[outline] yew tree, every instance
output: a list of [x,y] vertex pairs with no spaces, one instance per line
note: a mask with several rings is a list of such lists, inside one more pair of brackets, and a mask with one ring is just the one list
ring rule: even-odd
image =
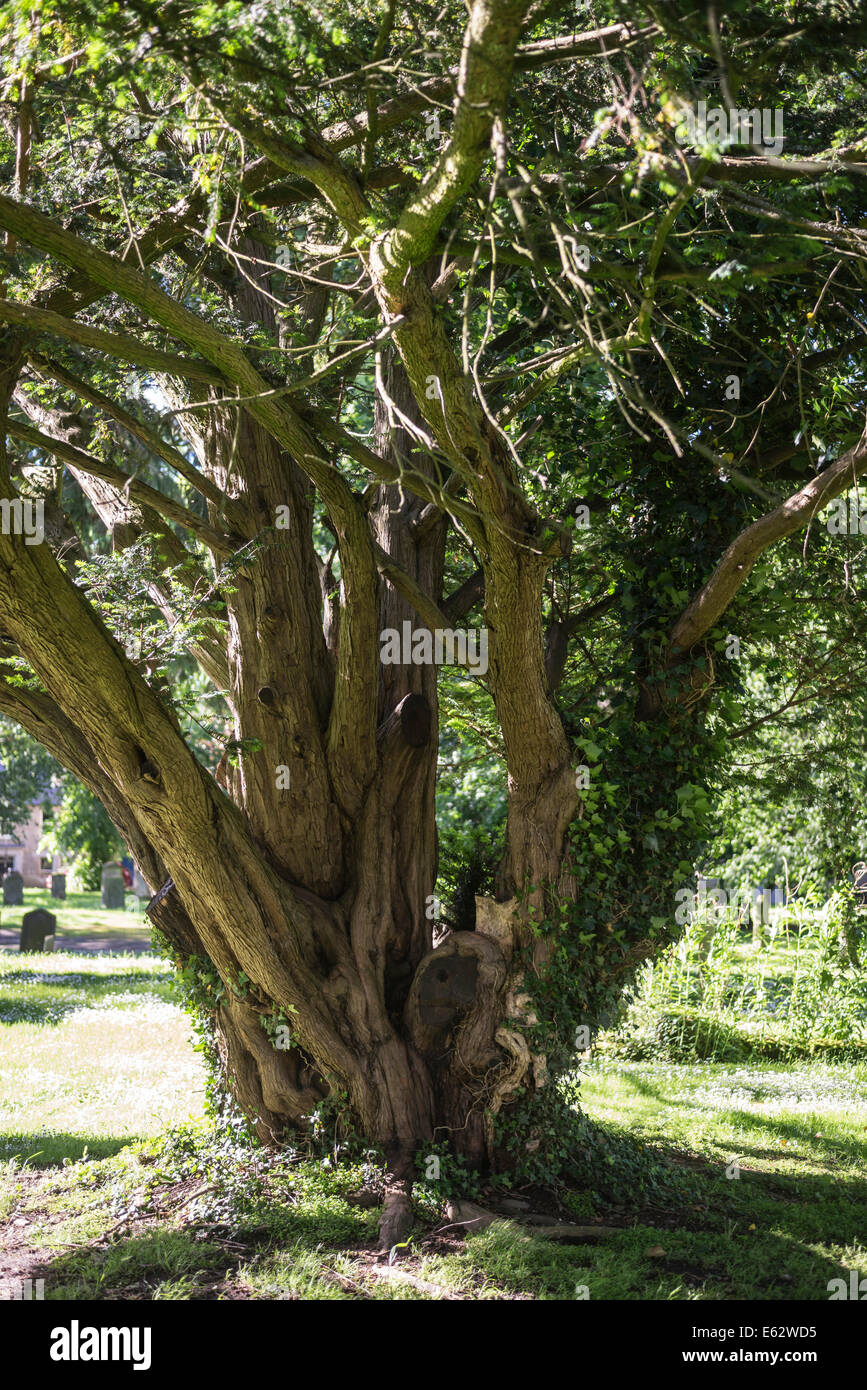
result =
[[[858,651],[858,538],[831,533],[821,518],[867,467],[862,366],[865,269],[864,34],[856,6],[716,5],[508,0],[292,3],[17,2],[2,4],[0,389],[4,424],[0,479],[0,714],[22,727],[101,800],[154,891],[151,913],[180,967],[203,983],[228,1081],[264,1143],[283,1143],[331,1098],[388,1161],[383,1240],[405,1229],[416,1156],[435,1143],[484,1168],[520,1165],[546,1145],[559,1078],[640,965],[673,937],[675,897],[708,830],[711,784],[739,715],[738,647],[772,629],[777,647],[811,631],[802,698],[814,696],[824,653],[845,666]],[[438,738],[443,680],[467,745],[506,770],[504,848],[491,880],[450,923],[436,921]],[[447,676],[420,645],[384,662],[384,632],[485,632],[488,660]],[[172,679],[182,655],[227,725],[218,766],[202,753]],[[15,524],[17,498],[42,502],[44,542]],[[783,148],[762,145],[761,113],[783,112]],[[712,133],[686,120],[701,100],[722,114]]]

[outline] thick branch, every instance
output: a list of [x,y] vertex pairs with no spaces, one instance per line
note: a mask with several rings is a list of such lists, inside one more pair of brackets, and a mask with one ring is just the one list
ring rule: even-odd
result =
[[320,490],[340,540],[345,621],[340,623],[337,676],[328,733],[329,761],[338,786],[346,789],[347,805],[357,802],[376,767],[375,694],[378,677],[377,614],[378,579],[367,520],[356,496],[298,415],[269,386],[234,342],[166,294],[145,274],[86,243],[35,210],[0,195],[0,224],[48,253],[85,272],[93,280],[135,304],[175,336],[206,356],[246,399],[246,411],[288,450]]
[[745,529],[729,546],[711,576],[677,621],[670,634],[670,645],[673,651],[687,650],[715,625],[748,577],[759,556],[768,548],[811,522],[821,508],[843,492],[867,469],[867,431],[861,439],[839,459],[776,508]]
[[[220,385],[224,384],[223,377],[205,364],[153,349],[128,336],[111,333],[60,315],[52,311],[35,306],[2,299],[0,303],[0,321],[20,325],[36,333],[49,333],[94,349],[133,364],[186,379]],[[15,222],[23,226],[27,223],[15,217]],[[26,239],[28,234],[22,228],[20,235]]]
[[129,412],[91,385],[70,373],[58,363],[34,356],[29,359],[40,374],[48,376],[115,420],[125,430],[166,462],[203,496],[225,512],[237,529],[241,529],[242,511],[229,500],[220,488],[191,464],[183,455]]
[[[601,57],[632,44],[639,38],[652,35],[656,30],[656,25],[635,31],[625,24],[615,24],[607,27],[525,45],[518,49],[514,67],[524,70],[542,69],[554,63],[581,57]],[[378,135],[386,134],[433,105],[450,100],[453,96],[458,72],[454,70],[444,76],[428,79],[412,92],[385,102],[374,112],[374,123]],[[365,140],[370,125],[369,114],[365,111],[327,128],[323,133],[323,140],[337,153]]]
[[45,435],[31,426],[10,417],[6,426],[8,434],[46,452],[84,472],[100,478],[110,483],[133,499],[191,531],[218,553],[229,554],[236,548],[231,540],[217,532],[204,520],[176,501],[116,467],[65,442]]
[[457,100],[451,137],[436,164],[407,202],[396,226],[379,241],[374,257],[381,267],[380,276],[393,294],[411,266],[420,265],[434,250],[438,231],[454,205],[468,193],[478,175],[487,150],[493,121],[503,111],[510,86],[516,48],[529,6],[526,0],[473,0],[466,29],[457,86]]

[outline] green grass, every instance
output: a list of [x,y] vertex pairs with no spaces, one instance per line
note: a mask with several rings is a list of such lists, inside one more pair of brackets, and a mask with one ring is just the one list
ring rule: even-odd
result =
[[827,1281],[849,1268],[867,1275],[867,1065],[800,1064],[783,1067],[769,1064],[730,1065],[718,1063],[663,1066],[598,1060],[588,1067],[581,1090],[586,1112],[614,1132],[628,1133],[674,1156],[692,1156],[697,1177],[695,1230],[658,1233],[669,1258],[713,1271],[707,1287],[728,1298],[825,1298]]
[[[151,955],[18,954],[0,951],[0,1215],[7,1243],[0,1276],[44,1278],[46,1299],[428,1300],[432,1298],[574,1300],[586,1289],[592,1301],[827,1300],[829,1280],[867,1270],[867,1063],[734,1061],[680,1064],[658,1057],[635,1062],[600,1051],[583,1068],[582,1107],[597,1129],[599,1158],[585,1185],[560,1194],[573,1220],[600,1220],[619,1229],[603,1241],[555,1245],[508,1219],[469,1237],[445,1228],[438,1184],[418,1188],[418,1228],[389,1277],[373,1252],[378,1210],[356,1194],[376,1192],[380,1174],[372,1160],[335,1163],[294,1154],[265,1155],[233,1128],[217,1128],[202,1116],[204,1075],[165,960]],[[631,1136],[644,1147],[628,1156],[622,1140]],[[495,1204],[499,1194],[482,1190],[474,1199]],[[634,1164],[647,1165],[648,1182],[642,1183]],[[68,909],[100,914],[93,904]],[[529,1191],[531,1206],[546,1195]]]
[[797,1068],[713,1064],[664,1068],[608,1061],[590,1063],[583,1082],[584,1106],[615,1147],[618,1134],[638,1136],[654,1159],[671,1165],[673,1196],[644,1207],[633,1202],[626,1183],[616,1203],[585,1190],[571,1196],[578,1220],[594,1215],[621,1229],[596,1244],[556,1245],[507,1220],[463,1240],[441,1231],[430,1188],[418,1209],[419,1226],[397,1267],[423,1284],[390,1282],[373,1274],[377,1210],[352,1201],[352,1194],[377,1181],[377,1171],[362,1162],[335,1164],[286,1154],[273,1158],[200,1121],[109,1157],[34,1172],[11,1162],[0,1170],[0,1214],[26,1214],[30,1246],[40,1253],[47,1298],[374,1300],[432,1298],[574,1300],[586,1289],[591,1300],[828,1300],[828,1282],[853,1270],[867,1276],[866,1069],[807,1064]]
[[0,1084],[0,1158],[28,1158],[39,1166],[88,1153],[97,1157],[112,1153],[131,1139],[156,1134],[165,1124],[201,1113],[204,1083],[200,1058],[192,1049],[189,1020],[176,1001],[169,962],[151,955],[86,955],[0,952],[0,1052],[4,1059]]
[[826,903],[804,902],[792,909],[774,909],[759,938],[753,938],[731,912],[716,923],[709,916],[694,920],[662,955],[640,971],[631,992],[631,1000],[617,1028],[602,1035],[597,1044],[604,1053],[638,1061],[692,1062],[712,1058],[732,1062],[757,1059],[797,1061],[803,1059],[867,1062],[867,978],[849,954],[862,936],[863,913],[852,923],[841,895],[835,894]]
[[[57,920],[57,935],[67,938],[67,945],[72,946],[97,937],[105,949],[112,949],[117,944],[124,944],[132,937],[140,935],[145,942],[150,943],[150,922],[136,897],[130,891],[126,895],[126,910],[111,911],[101,908],[99,893],[84,892],[68,893],[66,900],[54,900],[48,890],[27,888],[23,890],[24,903],[21,907],[0,906],[0,930],[20,932],[23,915],[36,908],[44,908],[53,913]],[[17,949],[17,939],[13,949]]]

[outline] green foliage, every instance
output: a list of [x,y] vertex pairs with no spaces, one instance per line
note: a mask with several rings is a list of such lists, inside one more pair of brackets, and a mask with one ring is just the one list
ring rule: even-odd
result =
[[101,867],[105,862],[121,855],[126,847],[101,803],[87,788],[70,776],[65,776],[63,782],[62,801],[56,809],[49,829],[43,837],[43,842],[50,853],[56,853],[66,860],[74,860],[74,874],[85,890],[97,891],[101,885]]
[[689,1182],[659,1155],[630,1136],[611,1131],[593,1121],[579,1109],[580,1084],[574,1076],[524,1098],[497,1126],[497,1140],[509,1157],[511,1182],[583,1191],[593,1203],[621,1202],[625,1193],[635,1205],[653,1200],[683,1201],[689,1192]]
[[18,726],[0,715],[0,835],[10,835],[29,820],[33,805],[43,803],[52,784],[60,770],[54,759]]
[[823,903],[814,890],[785,907],[771,908],[770,919],[752,936],[745,933],[743,915],[732,908],[718,909],[712,904],[694,915],[680,939],[641,971],[620,1028],[600,1041],[603,1050],[639,1060],[647,1058],[686,1061],[699,1059],[742,1060],[752,1057],[783,1058],[864,1056],[867,1051],[867,979],[857,959],[864,939],[864,918],[853,908],[851,892],[837,893]]
[[[636,972],[678,935],[674,895],[696,868],[727,862],[739,882],[814,875],[829,892],[867,852],[863,536],[831,537],[820,521],[761,559],[716,629],[672,662],[671,629],[736,535],[839,457],[859,433],[865,381],[851,333],[863,316],[865,184],[845,163],[861,147],[867,110],[863,34],[845,5],[815,3],[722,7],[718,55],[701,6],[608,1],[535,12],[527,42],[617,20],[655,25],[625,58],[517,69],[504,137],[448,220],[427,275],[455,240],[460,248],[437,307],[438,326],[469,364],[499,446],[512,457],[535,544],[570,535],[548,567],[541,604],[542,632],[570,636],[554,700],[575,766],[589,769],[568,835],[562,887],[496,881],[505,838],[506,771],[499,717],[483,681],[440,675],[439,884],[446,926],[472,928],[476,894],[546,891],[525,973],[535,1018],[524,1031],[557,1080],[570,1072],[578,1028],[610,1025]],[[370,129],[362,146],[323,147],[367,206],[348,235],[328,195],[305,207],[303,188],[282,197],[300,146],[308,170],[322,129],[440,77],[459,56],[465,6],[400,15],[369,3],[133,4],[12,0],[0,7],[8,92],[36,83],[37,136],[28,199],[98,247],[115,252],[181,202],[189,211],[190,241],[167,244],[153,273],[171,296],[242,347],[277,397],[303,389],[304,403],[370,439],[378,370],[387,357],[359,249],[399,220],[408,192],[434,165],[422,120]],[[270,529],[256,501],[225,562],[188,534],[183,562],[166,534],[112,549],[68,474],[56,491],[83,540],[74,580],[176,717],[195,752],[211,769],[223,750],[234,768],[259,757],[263,740],[228,724],[226,701],[193,672],[188,648],[226,632],[226,598],[269,560]],[[755,154],[756,177],[716,178],[727,145],[701,137],[693,150],[709,178],[684,186],[684,114],[700,97],[730,105],[730,94],[742,107],[785,107],[787,148],[823,161],[810,175],[768,181]],[[167,410],[150,373],[102,359],[79,366],[91,386],[123,401],[161,443],[191,456],[198,415]],[[204,519],[203,499],[152,446],[125,441],[100,416],[87,446]],[[89,879],[118,844],[98,807],[68,784],[52,843],[83,858]],[[845,991],[819,937],[790,1002],[793,1036],[830,991],[837,1027],[846,1027]],[[253,226],[272,261],[265,291],[275,319],[244,323],[228,288],[250,269],[237,248]],[[10,298],[40,303],[57,268],[22,237],[2,266]],[[221,983],[208,962],[187,962],[181,980],[206,1029],[226,987],[251,1000],[248,978]],[[482,560],[457,511],[444,545],[445,595],[469,578]],[[44,769],[14,748],[0,799],[0,824],[14,820]],[[106,324],[164,348],[165,333],[118,295],[106,298]],[[723,1047],[733,1025],[713,1011],[687,1042],[694,1051]],[[319,559],[332,550],[330,506],[315,496],[310,527]],[[40,448],[11,444],[15,476],[56,467]],[[336,453],[332,464],[361,496],[371,479],[359,463]],[[0,130],[0,159],[11,182],[16,166],[15,121]],[[545,383],[540,371],[577,347],[581,363]],[[326,290],[320,319],[308,315],[311,285]],[[737,406],[723,394],[729,370],[741,381]],[[656,1041],[673,1047],[672,1004]],[[57,404],[44,382],[27,380],[26,391]],[[420,459],[420,467],[443,474],[442,452]],[[273,1036],[285,1017],[262,1010],[263,1025]],[[574,262],[579,237],[591,255],[586,272]],[[727,656],[729,632],[738,635],[744,659]],[[247,177],[270,163],[266,188]],[[76,411],[81,403],[61,390],[58,404]]]

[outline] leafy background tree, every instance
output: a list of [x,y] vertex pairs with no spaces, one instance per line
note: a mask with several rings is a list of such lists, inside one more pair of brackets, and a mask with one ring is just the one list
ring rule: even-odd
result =
[[60,771],[57,763],[46,751],[19,727],[5,718],[0,717],[0,832],[8,836],[29,820],[32,807],[43,803],[53,780]]
[[43,844],[47,851],[59,854],[65,862],[73,862],[75,880],[84,890],[99,891],[101,884],[101,868],[105,861],[116,858],[124,852],[123,842],[101,803],[85,786],[68,776],[64,779],[62,800],[55,809],[49,829],[43,837]]

